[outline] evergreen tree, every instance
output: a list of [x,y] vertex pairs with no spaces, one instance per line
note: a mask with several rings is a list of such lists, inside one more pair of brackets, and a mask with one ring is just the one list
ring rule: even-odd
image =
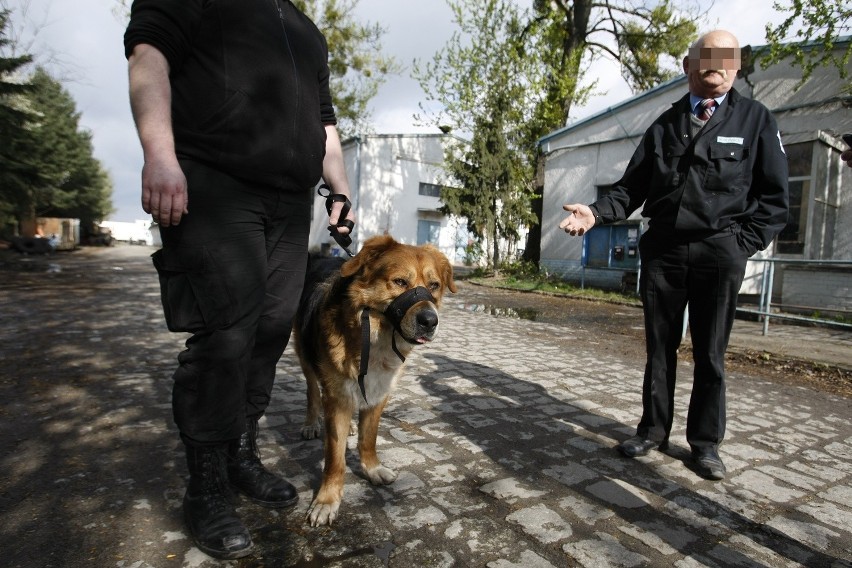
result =
[[489,264],[496,268],[500,265],[499,239],[507,239],[511,245],[519,239],[519,228],[532,222],[528,206],[531,174],[518,146],[518,134],[525,119],[524,106],[517,101],[527,96],[525,61],[518,58],[513,39],[519,31],[518,11],[508,0],[461,0],[451,4],[456,22],[460,28],[447,45],[428,64],[415,63],[414,73],[431,99],[442,103],[441,115],[429,117],[439,126],[445,121],[462,134],[471,136],[471,142],[448,145],[445,157],[445,166],[451,178],[442,190],[443,211],[465,218],[470,231],[490,245]]
[[68,92],[42,68],[38,68],[30,79],[34,90],[30,95],[33,109],[40,115],[33,128],[35,135],[26,151],[40,173],[41,182],[32,188],[32,210],[36,216],[71,217],[80,218],[83,225],[87,227],[94,221],[100,221],[111,212],[111,184],[100,163],[94,158],[91,133],[79,127],[80,114],[76,109],[76,103]]
[[[32,61],[30,54],[16,57],[0,57],[0,141],[0,220],[0,229],[5,233],[8,226],[16,224],[19,213],[26,207],[28,187],[38,182],[38,171],[23,149],[32,135],[27,126],[28,120],[34,116],[28,109],[28,103],[25,96],[33,87],[22,80],[24,67]],[[0,11],[0,52],[4,52],[10,42],[7,36],[10,11]]]

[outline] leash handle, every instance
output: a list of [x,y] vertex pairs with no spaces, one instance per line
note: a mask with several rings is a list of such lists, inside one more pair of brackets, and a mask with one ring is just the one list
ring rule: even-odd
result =
[[[345,195],[333,193],[332,189],[328,184],[324,183],[318,187],[317,193],[326,200],[325,206],[330,217],[333,204],[339,202],[343,202],[343,207],[336,225],[329,225],[328,229],[330,234],[334,239],[349,256],[353,258],[354,254],[348,249],[352,243],[351,235],[354,228],[354,222],[346,218],[351,209],[352,205],[350,200]],[[340,232],[341,227],[345,227],[349,229],[349,233],[345,234]],[[325,189],[327,193],[323,193]]]

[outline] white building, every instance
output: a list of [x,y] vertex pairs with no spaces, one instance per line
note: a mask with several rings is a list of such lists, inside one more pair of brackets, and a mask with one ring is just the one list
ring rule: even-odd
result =
[[158,246],[162,243],[159,240],[159,229],[149,220],[135,220],[134,222],[104,221],[100,224],[101,227],[109,229],[112,237],[115,241],[126,242],[133,244],[144,244],[150,246]]
[[[440,213],[440,188],[446,181],[443,167],[444,145],[452,136],[444,134],[372,134],[353,137],[342,142],[345,164],[356,217],[356,225],[350,250],[357,252],[365,240],[374,235],[389,234],[399,242],[416,245],[433,242],[453,263],[460,263],[468,235],[465,223]],[[337,255],[344,254],[330,236],[327,227],[328,216],[325,207],[325,200],[317,195],[313,209],[313,219],[309,244],[311,251]]]

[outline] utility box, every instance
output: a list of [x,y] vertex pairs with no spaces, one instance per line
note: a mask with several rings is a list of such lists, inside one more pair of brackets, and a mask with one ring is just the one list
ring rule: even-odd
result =
[[584,235],[582,262],[583,268],[604,268],[637,271],[640,264],[638,243],[642,230],[642,221],[623,221],[622,222],[596,227]]

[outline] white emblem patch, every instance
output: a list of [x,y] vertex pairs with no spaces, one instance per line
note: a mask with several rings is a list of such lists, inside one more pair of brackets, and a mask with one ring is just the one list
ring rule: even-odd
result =
[[781,138],[780,131],[777,131],[777,135],[779,143],[780,148],[783,154],[784,153],[786,156],[786,152],[784,149],[783,144]]

